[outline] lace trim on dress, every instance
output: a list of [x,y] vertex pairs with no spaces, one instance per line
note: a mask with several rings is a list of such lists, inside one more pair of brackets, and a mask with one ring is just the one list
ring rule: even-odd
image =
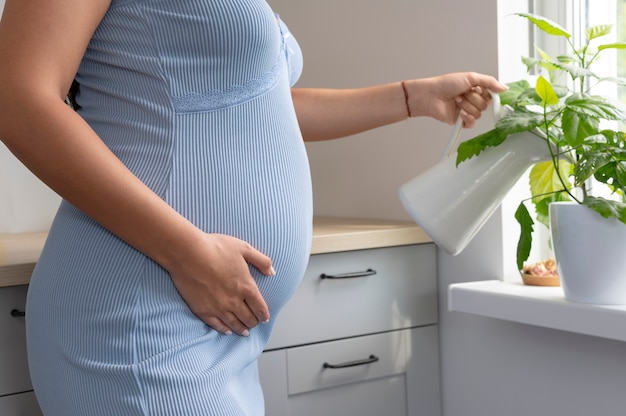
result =
[[272,89],[278,84],[281,76],[281,67],[288,52],[285,51],[286,45],[286,35],[281,31],[281,46],[277,61],[274,64],[271,69],[260,77],[250,80],[242,85],[234,85],[224,90],[210,90],[200,93],[189,93],[184,95],[172,97],[172,101],[175,111],[179,113],[189,113],[215,111],[220,110],[244,103],[260,96]]
[[281,64],[280,59],[272,68],[261,77],[256,79],[251,80],[242,85],[234,85],[224,90],[211,90],[201,93],[191,93],[180,96],[176,96],[172,97],[173,106],[176,112],[182,113],[203,112],[219,110],[234,106],[251,100],[262,95],[273,88],[278,82],[280,78]]

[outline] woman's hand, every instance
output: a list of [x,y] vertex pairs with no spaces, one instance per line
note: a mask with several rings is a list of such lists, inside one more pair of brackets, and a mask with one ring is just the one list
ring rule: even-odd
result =
[[266,323],[270,317],[269,310],[249,270],[249,264],[255,267],[262,273],[268,276],[275,275],[271,259],[245,242],[234,237],[220,234],[201,234],[200,240],[188,254],[169,270],[173,281],[180,294],[192,311],[205,323],[216,330],[226,334],[235,333],[245,336],[249,335],[249,329],[254,327],[260,322]]
[[459,117],[464,121],[464,127],[473,127],[476,121],[487,108],[491,102],[491,96],[489,92],[499,93],[508,89],[491,76],[470,72],[449,74],[428,78],[405,81],[405,85],[409,99],[408,103],[412,116],[427,116],[449,124],[454,124]]

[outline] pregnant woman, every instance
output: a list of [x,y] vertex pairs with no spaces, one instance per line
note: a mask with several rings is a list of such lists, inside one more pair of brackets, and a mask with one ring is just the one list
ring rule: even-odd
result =
[[[32,278],[27,305],[27,335],[30,370],[37,398],[45,416],[222,415],[264,415],[264,406],[256,362],[270,336],[274,319],[298,285],[306,267],[311,239],[312,207],[309,169],[303,141],[339,138],[415,116],[429,116],[450,124],[460,116],[469,128],[491,101],[487,89],[498,92],[504,89],[493,77],[472,73],[460,73],[349,90],[292,88],[303,67],[299,47],[287,27],[263,0],[7,0],[0,25],[0,138],[27,167],[64,198]],[[73,108],[64,103],[70,85]]]

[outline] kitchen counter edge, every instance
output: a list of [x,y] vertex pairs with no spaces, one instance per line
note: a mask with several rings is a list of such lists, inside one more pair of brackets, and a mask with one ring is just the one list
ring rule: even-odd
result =
[[[326,217],[315,217],[314,222],[311,255],[355,250],[428,243],[433,242],[422,229],[412,222],[387,220]],[[42,250],[47,236],[46,231],[36,233],[10,234],[0,234],[0,287],[28,284],[32,272]]]

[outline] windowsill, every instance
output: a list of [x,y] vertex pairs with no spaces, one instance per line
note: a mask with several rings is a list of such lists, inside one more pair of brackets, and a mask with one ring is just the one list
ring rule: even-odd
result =
[[527,286],[520,283],[491,280],[450,285],[448,293],[449,299],[449,310],[467,313],[504,320],[621,341],[626,341],[626,306],[605,306],[576,303],[566,300],[560,287],[541,287]]

